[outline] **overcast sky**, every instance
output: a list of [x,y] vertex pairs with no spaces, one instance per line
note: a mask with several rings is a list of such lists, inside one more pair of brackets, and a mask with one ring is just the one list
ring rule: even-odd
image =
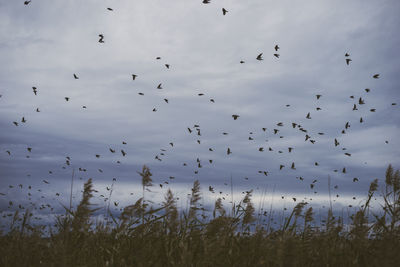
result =
[[[140,197],[140,178],[137,173],[145,163],[151,169],[155,186],[148,197],[159,201],[169,187],[181,195],[182,206],[194,180],[200,180],[206,201],[214,201],[219,195],[229,199],[231,177],[238,200],[242,191],[254,189],[256,200],[266,191],[267,195],[286,196],[287,203],[293,197],[327,201],[329,174],[334,198],[338,194],[354,204],[360,204],[359,197],[365,196],[370,182],[376,178],[382,178],[389,162],[400,169],[399,134],[400,38],[398,34],[400,2],[396,0],[308,1],[272,1],[258,0],[244,1],[212,0],[210,4],[203,4],[201,0],[95,1],[64,1],[34,0],[27,6],[21,1],[0,0],[0,194],[1,212],[8,210],[9,200],[24,203],[29,202],[28,192],[44,203],[54,199],[66,204],[68,200],[72,169],[76,169],[74,195],[79,201],[83,181],[93,178],[98,194],[108,194],[106,189],[115,177],[114,200],[128,205]],[[208,191],[209,184],[216,189],[215,195]],[[99,43],[99,33],[104,36],[104,43]],[[71,158],[70,165],[66,165],[66,156]],[[201,137],[193,125],[199,125]],[[360,96],[366,102],[359,106]],[[233,114],[241,116],[236,120],[232,119]],[[33,92],[32,87],[37,87],[37,96]],[[341,144],[335,147],[334,138]],[[222,15],[222,7],[229,11]],[[263,60],[256,59],[261,52]],[[347,66],[346,57],[352,60]],[[293,161],[296,169],[290,169]]]

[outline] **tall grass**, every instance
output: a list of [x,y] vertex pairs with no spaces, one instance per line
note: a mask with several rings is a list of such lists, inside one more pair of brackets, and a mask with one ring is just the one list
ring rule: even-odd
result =
[[96,210],[91,204],[93,185],[90,179],[85,183],[81,203],[74,209],[65,207],[66,215],[56,217],[54,226],[35,226],[30,223],[31,211],[23,213],[16,212],[9,231],[0,235],[0,266],[7,266],[400,266],[400,172],[395,170],[389,165],[386,174],[381,214],[373,214],[374,221],[369,221],[370,204],[378,189],[378,180],[371,183],[365,202],[351,218],[350,228],[344,227],[343,218],[333,216],[332,207],[328,212],[326,222],[323,227],[316,225],[314,218],[314,210],[305,202],[298,203],[280,227],[274,230],[259,223],[255,215],[255,210],[252,200],[252,191],[249,191],[239,203],[233,204],[231,213],[226,212],[221,199],[216,200],[211,219],[206,219],[198,213],[205,208],[200,204],[201,196],[200,183],[195,181],[191,192],[189,210],[179,211],[172,191],[169,189],[160,208],[155,209],[145,201],[145,190],[152,183],[150,170],[145,165],[140,173],[142,178],[143,196],[133,204],[125,207],[118,217],[110,213],[112,225],[94,219],[93,215]]

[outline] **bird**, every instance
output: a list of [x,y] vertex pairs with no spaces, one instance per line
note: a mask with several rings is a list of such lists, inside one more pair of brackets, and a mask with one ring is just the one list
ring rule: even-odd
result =
[[85,109],[87,108],[84,104],[84,106],[81,107]]
[[345,55],[345,57],[349,57],[350,56],[347,52]]
[[37,107],[36,112],[40,112],[39,107],[38,109]]
[[132,74],[132,79],[135,80],[137,76],[136,74]]
[[262,148],[261,146],[258,150],[258,151],[263,152],[264,150],[263,146]]
[[349,65],[352,60],[353,59],[347,58],[346,59],[346,64]]
[[7,155],[11,155],[11,152],[8,150],[5,152],[9,154]]
[[263,53],[260,53],[257,57],[256,59],[260,61],[264,59],[262,57]]
[[295,164],[296,163],[292,162],[291,169],[295,169],[293,170],[297,169],[295,168]]
[[168,99],[164,99],[165,102],[168,103]]
[[107,10],[112,11],[113,11],[113,9],[108,7]]
[[277,59],[278,57],[279,59],[280,55],[275,53],[274,55]]
[[187,130],[188,128],[189,133],[192,133],[192,131],[188,126]]
[[342,170],[342,173],[346,173],[346,169],[345,166]]
[[65,97],[65,100],[68,101],[69,101],[70,98],[69,97]]
[[310,114],[309,112],[306,117],[307,119],[311,119]]
[[43,180],[44,183],[49,184],[49,182],[45,180]]
[[73,75],[75,79],[79,79],[79,77],[74,73]]
[[227,150],[227,155],[231,154],[232,153],[229,147]]
[[103,38],[104,40],[104,35],[102,34],[97,35],[100,37],[99,41],[97,42],[101,43],[105,43],[104,42]]
[[162,87],[162,83],[160,83],[157,87],[157,89],[164,89]]
[[210,2],[210,0],[203,0],[203,2],[201,3],[205,4],[209,4]]
[[141,92],[137,93],[142,96],[145,94]]
[[109,148],[109,149],[111,153],[115,153],[115,150],[111,148]]
[[226,14],[228,11],[224,8],[222,8],[223,15],[227,15]]
[[170,65],[169,64],[165,64],[165,66],[168,70],[170,67]]
[[174,145],[172,142],[168,143],[171,145],[172,148]]
[[279,169],[280,168],[281,171],[282,169],[282,168],[286,167],[284,165],[280,165]]
[[210,99],[210,102],[215,103],[215,100],[214,99]]
[[317,94],[316,96],[317,100],[321,98],[320,97],[323,95]]
[[198,96],[203,96],[205,94],[203,93],[199,93]]
[[26,123],[26,120],[23,116],[21,120],[22,123]]
[[160,60],[162,58],[158,56],[157,58],[156,56],[156,60]]
[[351,156],[351,154],[346,152],[347,153],[343,153],[346,154],[344,155]]
[[363,119],[364,118],[360,117],[360,123],[363,123]]
[[365,102],[360,96],[359,101],[359,105],[361,105],[365,104]]
[[367,88],[365,90],[367,93],[371,91],[369,90],[371,89]]
[[124,145],[128,144],[124,141],[121,143]]
[[124,157],[125,157],[127,153],[122,149],[121,148],[121,152]]
[[231,116],[234,118],[232,119],[237,120],[240,116],[235,114]]
[[242,60],[241,59],[240,64],[244,64],[246,62]]
[[290,154],[293,149],[292,147],[288,147],[288,151]]
[[158,110],[155,108],[154,107],[152,111],[155,112]]
[[28,5],[31,1],[31,0],[27,1],[24,1],[24,5]]
[[97,157],[95,158],[100,158],[100,155],[98,154],[94,155]]
[[276,51],[277,51],[281,48],[277,45],[276,44],[274,48],[275,50]]
[[374,79],[378,79],[380,76],[380,74],[374,74],[373,77]]
[[31,147],[27,147],[28,152],[32,152],[32,148]]
[[356,104],[354,104],[353,107],[353,111],[358,110]]
[[369,110],[372,112],[375,112],[377,110],[374,108]]

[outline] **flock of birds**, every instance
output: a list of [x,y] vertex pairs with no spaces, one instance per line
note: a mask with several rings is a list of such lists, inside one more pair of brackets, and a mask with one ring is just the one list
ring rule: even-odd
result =
[[[289,126],[304,136],[304,142],[308,142],[312,145],[316,143],[319,136],[325,135],[321,132],[314,133],[297,122],[292,122]],[[284,138],[280,133],[282,128],[286,126],[283,122],[276,122],[272,128],[260,127],[260,132],[267,134],[269,133],[279,139]],[[34,188],[28,184],[28,198],[33,209],[38,210],[50,209],[52,212],[54,208],[51,204],[43,204],[39,205],[33,200],[31,191]],[[201,144],[201,139],[202,133],[200,125],[196,124],[181,130],[187,131],[187,134],[196,136],[196,143]],[[365,96],[356,96],[352,95],[348,97],[353,100],[352,108],[348,108],[355,112],[358,111],[360,107],[366,104],[365,100]],[[198,157],[195,160],[194,174],[198,174],[205,162],[209,164],[214,164],[214,159],[202,159]],[[286,168],[296,171],[296,163],[294,162],[279,164],[273,171],[280,171]],[[161,162],[167,154],[170,151],[164,147],[159,149],[160,152],[154,155],[154,160]],[[347,148],[340,146],[340,138],[337,137],[332,140],[332,146],[342,148],[344,156],[351,157],[351,153],[347,152]],[[126,149],[122,147],[118,148],[112,147],[108,147],[109,152],[113,154],[120,153],[123,158],[127,156]],[[113,178],[112,185],[105,189],[110,192],[110,196],[100,195],[105,202],[110,201],[111,195],[116,178]],[[28,118],[24,116],[20,120],[11,122],[17,127],[28,122]],[[281,57],[279,53],[280,48],[277,43],[273,48],[272,55],[278,59]],[[345,134],[350,129],[351,125],[349,121],[343,123],[343,128],[340,134]],[[266,147],[262,146],[257,149],[260,152],[272,152],[276,150],[272,147]],[[72,164],[70,156],[66,156],[62,168],[65,169]],[[345,53],[344,58],[345,64],[349,66],[352,62],[349,53]],[[159,184],[161,188],[175,178],[175,176],[169,176],[166,180]],[[103,34],[99,34],[98,44],[103,45],[107,39]],[[272,171],[263,169],[257,171],[259,175],[268,176]],[[35,86],[31,86],[34,97],[40,95],[40,89]],[[309,185],[316,195],[315,185],[319,180],[314,178]],[[264,60],[262,52],[254,55],[254,59],[260,62]],[[30,158],[30,155],[35,152],[33,148],[28,145],[26,158]],[[346,173],[347,171],[345,165],[332,171]],[[9,185],[9,189],[17,188],[24,189],[24,184]],[[226,149],[226,156],[228,157],[235,152],[228,146]],[[254,132],[249,132],[248,141],[255,141]],[[237,114],[230,115],[234,121],[240,120],[241,116]],[[137,74],[131,74],[132,81],[135,81],[141,77]],[[159,83],[154,87],[158,90],[164,90],[162,83]],[[305,119],[312,120],[311,111],[304,115]],[[220,190],[219,193],[224,200],[229,195]],[[316,94],[314,99],[318,102],[323,96],[320,94]],[[209,184],[208,189],[211,193],[216,193],[213,186]],[[290,146],[286,148],[288,153],[292,153],[295,147]],[[87,169],[83,167],[79,167],[77,171],[85,173]],[[6,149],[5,152],[9,156],[13,156],[13,151]],[[80,79],[77,73],[73,73],[72,78],[76,80]],[[372,79],[380,79],[380,74],[373,74]],[[68,95],[64,97],[66,102],[73,101]],[[42,179],[43,184],[50,184],[49,179]],[[229,11],[223,8],[221,14],[226,15]],[[208,150],[211,154],[216,149],[210,146]],[[14,203],[10,201],[8,206],[9,210],[13,207]],[[168,146],[172,149],[174,146],[174,142],[169,142]],[[121,141],[122,146],[128,146],[127,141]],[[188,167],[188,162],[182,162],[182,167]],[[363,123],[364,119],[361,115],[358,123]],[[101,158],[102,154],[95,154],[94,158]],[[304,177],[297,176],[297,180],[304,181]],[[354,177],[352,182],[358,182],[360,178]],[[25,209],[24,205],[18,204],[19,209]],[[209,4],[211,0],[204,0],[203,4]],[[23,5],[29,5],[32,1],[25,1]],[[165,68],[169,70],[172,67],[166,63]],[[376,108],[370,108],[369,112],[376,112]],[[0,192],[0,196],[7,196],[6,192]],[[151,111],[156,112],[158,107],[153,107]],[[56,192],[55,196],[60,197],[62,193]],[[319,162],[315,161],[313,166],[319,166]],[[155,60],[161,60],[161,56],[156,56]],[[10,216],[11,213],[7,214],[3,213],[3,217]],[[368,94],[371,90],[368,88],[364,90]],[[284,153],[284,150],[277,150],[277,153]],[[244,60],[237,61],[241,64],[245,64]],[[144,96],[144,92],[139,92],[139,96]],[[165,98],[165,103],[169,104],[169,99]],[[214,98],[210,98],[209,101],[215,103]],[[323,110],[318,105],[316,111]],[[36,107],[36,112],[41,112],[40,108]],[[223,131],[222,135],[228,135],[229,133]],[[49,170],[49,175],[53,174],[53,170]],[[114,201],[114,205],[118,207],[118,202]],[[107,10],[112,12],[114,10],[108,7]],[[203,92],[198,94],[198,96],[204,96]],[[102,173],[103,169],[98,169],[98,172]],[[120,159],[115,162],[121,164]],[[43,194],[40,198],[47,198]],[[298,201],[293,196],[293,201]],[[333,188],[338,189],[337,184]],[[249,180],[248,176],[243,179]],[[42,192],[41,188],[36,191]],[[396,102],[390,105],[395,106]],[[81,108],[86,109],[85,105]],[[389,143],[386,139],[385,143]],[[340,197],[337,193],[336,197]]]

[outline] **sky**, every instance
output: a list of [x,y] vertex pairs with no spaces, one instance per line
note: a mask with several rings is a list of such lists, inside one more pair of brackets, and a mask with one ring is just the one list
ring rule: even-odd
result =
[[[203,4],[201,0],[98,1],[66,1],[32,0],[27,6],[21,1],[0,0],[0,187],[0,213],[4,214],[16,208],[18,203],[27,208],[30,203],[52,203],[53,210],[36,208],[35,213],[53,213],[69,202],[71,178],[74,169],[73,202],[80,200],[83,181],[93,178],[98,203],[103,204],[115,177],[112,200],[121,206],[131,204],[141,197],[141,181],[138,172],[147,164],[153,175],[153,185],[145,196],[158,204],[169,187],[180,197],[178,204],[185,209],[193,181],[198,179],[202,185],[203,201],[210,204],[220,196],[228,206],[233,190],[235,202],[243,198],[243,192],[253,189],[253,201],[259,203],[269,198],[277,208],[294,205],[293,197],[318,205],[329,204],[328,176],[331,182],[331,196],[338,208],[362,203],[371,181],[377,178],[382,182],[388,163],[400,169],[399,110],[400,38],[398,34],[400,2],[396,0],[274,1],[257,0],[245,1],[211,0],[210,4]],[[214,187],[215,193],[209,192],[209,186]],[[360,96],[366,104],[359,105]],[[105,36],[101,44],[99,34]],[[256,60],[261,52],[263,60]],[[231,115],[240,115],[235,121]],[[221,8],[228,10],[224,16]],[[32,87],[38,88],[36,96]],[[335,137],[340,144],[335,146]]]

